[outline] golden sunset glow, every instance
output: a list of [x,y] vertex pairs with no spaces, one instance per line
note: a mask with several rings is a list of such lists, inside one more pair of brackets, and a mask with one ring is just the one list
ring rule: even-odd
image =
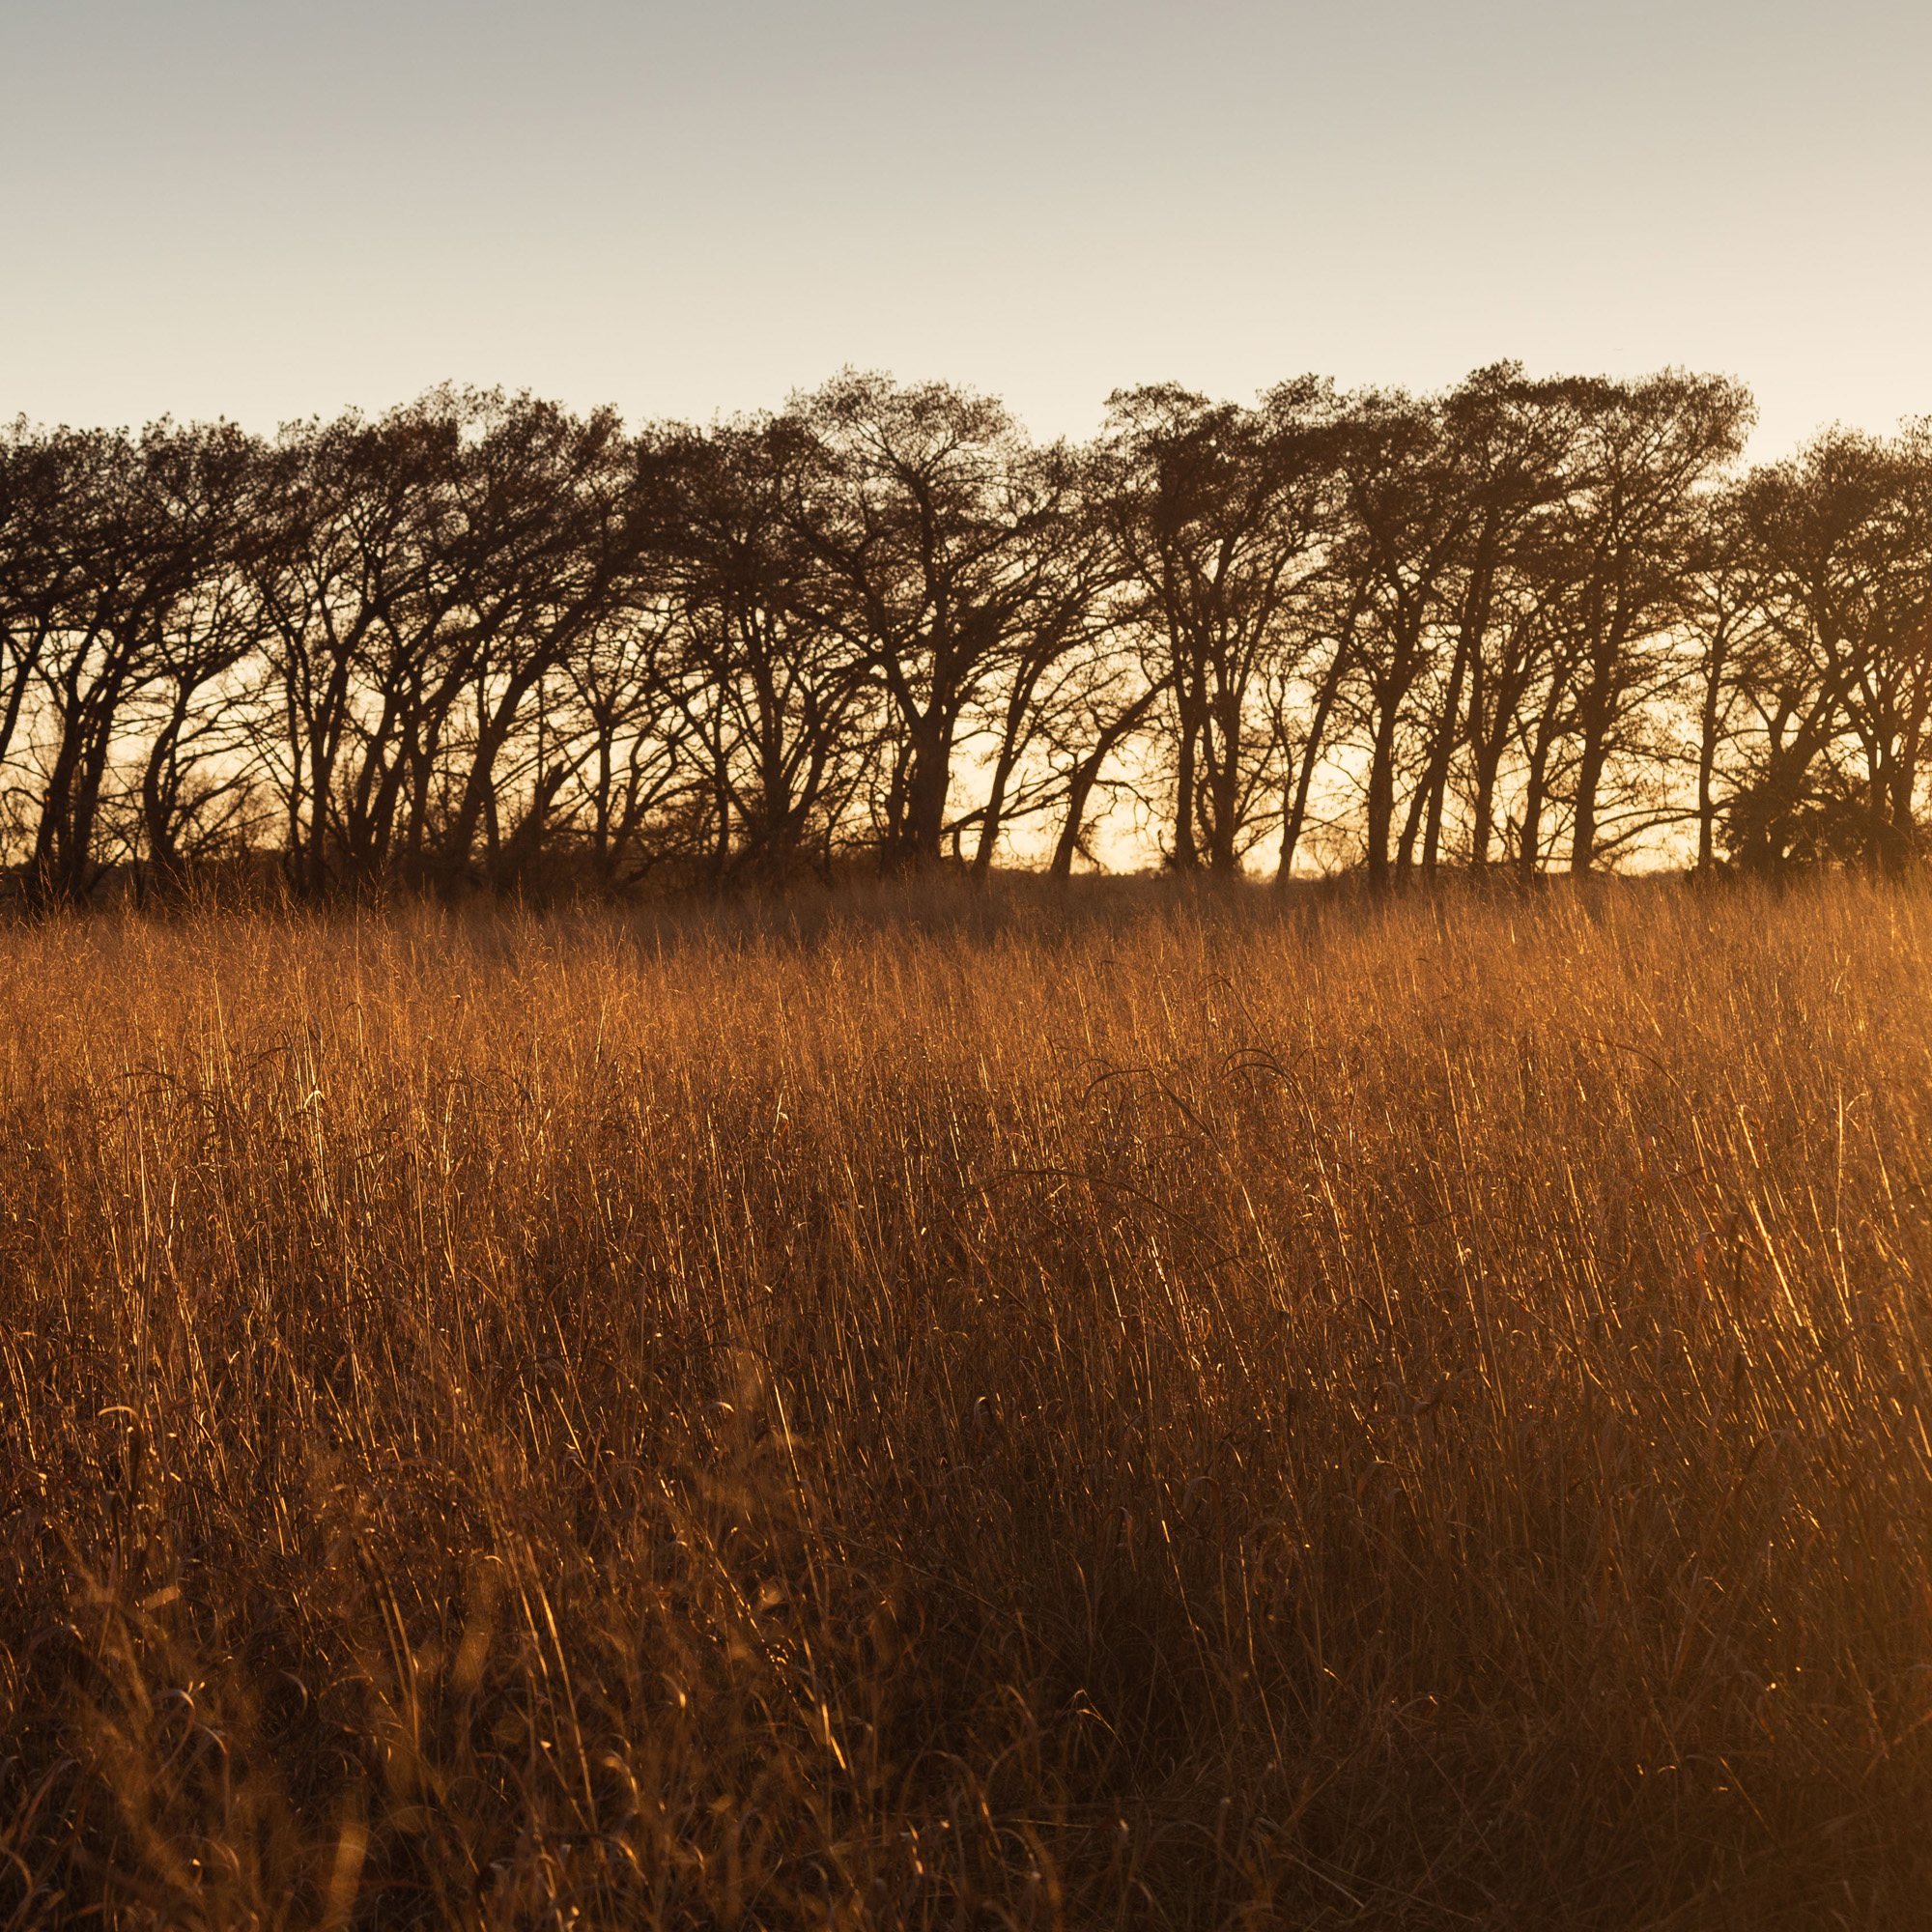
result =
[[1406,0],[744,4],[8,0],[0,41],[0,1932],[501,1932],[1482,1927],[1491,1932],[1885,1932],[1927,1923],[1932,1879],[1932,304],[1923,7]]

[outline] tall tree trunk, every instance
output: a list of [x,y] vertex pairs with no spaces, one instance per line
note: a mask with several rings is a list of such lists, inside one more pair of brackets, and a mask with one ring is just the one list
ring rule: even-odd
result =
[[1429,800],[1429,789],[1425,777],[1417,784],[1409,803],[1398,850],[1397,873],[1399,880],[1406,883],[1414,866],[1416,842],[1421,830]]
[[1203,738],[1209,747],[1208,791],[1212,814],[1208,842],[1210,870],[1217,877],[1232,877],[1239,867],[1236,842],[1238,805],[1240,739],[1237,704],[1231,702],[1221,707],[1223,714],[1219,721],[1218,747],[1211,735]]
[[180,867],[175,836],[175,807],[178,795],[177,785],[171,781],[171,768],[180,737],[191,715],[188,696],[180,694],[152,744],[142,772],[141,798],[143,839],[148,865],[162,892],[171,892],[179,883]]
[[1695,870],[1706,877],[1715,869],[1715,767],[1720,713],[1720,700],[1724,657],[1719,651],[1707,670],[1699,714],[1699,745],[1697,781],[1698,854]]
[[1552,687],[1551,705],[1540,722],[1535,745],[1531,756],[1519,860],[1519,879],[1524,886],[1533,883],[1540,870],[1542,835],[1541,827],[1548,779],[1548,758],[1557,735],[1553,724],[1555,694]]
[[1593,870],[1596,856],[1599,787],[1607,763],[1610,733],[1615,721],[1619,702],[1618,677],[1623,662],[1623,638],[1620,624],[1613,621],[1593,653],[1590,680],[1578,708],[1582,744],[1578,761],[1572,836],[1571,871],[1581,877]]
[[1427,797],[1427,813],[1422,851],[1422,867],[1432,873],[1437,868],[1448,784],[1460,733],[1462,697],[1470,650],[1469,637],[1466,627],[1459,641],[1424,784]]
[[1294,780],[1292,799],[1285,803],[1283,834],[1275,883],[1285,890],[1291,879],[1295,855],[1304,828],[1313,774],[1324,739],[1327,722],[1339,689],[1344,658],[1339,650],[1321,689]]
[[1071,865],[1080,841],[1089,801],[1112,747],[1104,742],[1076,766],[1069,782],[1067,810],[1049,867],[1049,878],[1064,882],[1070,877]]
[[989,877],[1002,823],[1005,793],[1015,760],[1004,755],[996,765],[971,867],[974,877],[982,880]]
[[941,859],[946,807],[950,784],[951,724],[936,708],[917,721],[913,729],[913,762],[907,796],[911,857],[916,866],[931,865]]
[[972,866],[975,878],[988,878],[1002,825],[1005,796],[1012,772],[1016,769],[1033,694],[1037,682],[1037,669],[1019,679],[1009,702],[985,810]]
[[1390,842],[1394,810],[1394,773],[1398,709],[1392,698],[1380,709],[1372,752],[1367,802],[1367,869],[1372,888],[1378,892],[1387,891],[1390,881]]
[[1578,764],[1572,833],[1571,870],[1574,875],[1586,876],[1592,871],[1595,863],[1597,824],[1597,793],[1607,756],[1607,744],[1604,737],[1593,733],[1586,735]]
[[1194,702],[1185,690],[1177,690],[1176,696],[1179,732],[1177,753],[1177,787],[1173,866],[1180,871],[1191,872],[1198,867],[1199,856],[1195,825],[1195,806],[1198,715]]
[[1076,764],[1069,780],[1067,809],[1049,869],[1049,878],[1066,880],[1084,827],[1088,804],[1108,757],[1136,730],[1161,698],[1163,687],[1156,683],[1144,692],[1120,717],[1099,733],[1092,749]]
[[1479,739],[1474,743],[1471,839],[1471,870],[1479,872],[1488,867],[1493,832],[1495,792],[1503,746],[1499,740],[1492,746]]

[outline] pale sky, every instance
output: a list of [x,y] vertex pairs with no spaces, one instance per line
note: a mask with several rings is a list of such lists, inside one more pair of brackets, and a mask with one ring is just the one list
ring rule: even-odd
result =
[[1932,403],[1932,5],[1779,0],[1434,0],[979,3],[434,0],[0,0],[0,416],[91,423],[226,415],[253,428],[353,404],[376,410],[447,378],[618,405],[631,419],[772,407],[848,363],[999,392],[1037,435],[1091,435],[1110,387],[1168,379],[1238,399],[1300,370],[1431,388],[1506,355],[1539,372],[1632,373],[1672,362],[1743,377],[1760,399],[1759,455],[1777,455],[1832,418],[1883,430]]

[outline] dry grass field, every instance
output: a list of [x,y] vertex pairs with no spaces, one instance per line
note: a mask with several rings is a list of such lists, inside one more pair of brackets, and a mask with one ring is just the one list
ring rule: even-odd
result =
[[1892,1926],[1932,1921],[1932,899],[1839,882],[1774,895],[1639,885],[1521,898],[1273,903],[1121,885],[1065,901],[1016,886],[704,916],[48,923],[0,934],[0,1926]]

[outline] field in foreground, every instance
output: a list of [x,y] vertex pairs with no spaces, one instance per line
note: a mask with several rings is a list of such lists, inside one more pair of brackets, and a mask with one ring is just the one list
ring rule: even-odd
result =
[[1903,1925],[1932,1918],[1932,900],[1839,884],[1775,897],[1642,888],[1376,909],[1139,896],[869,899],[790,920],[75,923],[0,936],[0,1924],[215,1925]]

